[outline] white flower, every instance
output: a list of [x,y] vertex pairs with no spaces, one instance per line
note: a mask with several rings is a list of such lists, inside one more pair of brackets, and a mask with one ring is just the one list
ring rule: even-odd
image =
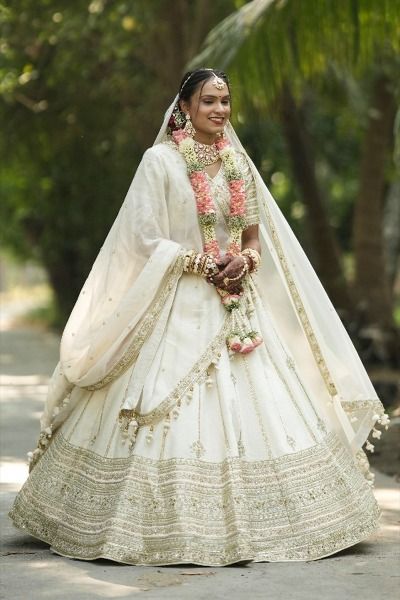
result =
[[389,417],[385,412],[378,420],[380,424],[385,426],[389,425],[390,421]]
[[188,148],[183,154],[189,170],[192,170],[196,168],[198,164],[198,160],[193,148]]
[[366,449],[372,453],[374,452],[374,445],[372,444],[367,440],[366,445]]
[[381,438],[382,433],[381,431],[374,428],[372,433],[372,437],[379,439]]
[[194,142],[192,138],[189,137],[184,139],[180,142],[179,147],[180,152],[184,153],[186,152],[190,152],[190,150],[194,148]]
[[225,146],[221,151],[220,149],[220,155],[221,159],[226,160],[234,160],[235,154],[233,148],[229,146]]

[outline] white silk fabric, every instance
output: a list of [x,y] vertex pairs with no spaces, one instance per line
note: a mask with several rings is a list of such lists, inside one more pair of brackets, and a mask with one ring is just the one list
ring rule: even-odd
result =
[[[74,387],[96,389],[112,379],[111,374],[125,371],[127,366],[134,364],[122,405],[126,408],[140,408],[140,399],[147,374],[168,322],[172,303],[179,300],[178,282],[182,274],[181,259],[187,249],[202,251],[202,237],[198,222],[194,197],[182,156],[165,143],[169,118],[177,101],[177,96],[167,111],[163,124],[153,146],[145,152],[120,211],[84,285],[65,328],[61,343],[60,358],[49,389],[48,401],[42,420],[42,429],[52,423],[58,426],[62,421],[61,415],[54,421],[54,408]],[[229,123],[225,132],[235,149],[248,163],[255,181],[260,222],[259,230],[262,253],[262,267],[253,278],[257,291],[272,317],[283,344],[291,351],[309,391],[330,412],[338,432],[354,454],[362,446],[377,419],[384,411],[366,371],[339,317],[301,246]],[[215,298],[193,291],[193,303],[199,302],[199,311],[209,311],[208,327],[194,341],[195,331],[186,331],[185,314],[173,324],[180,344],[186,339],[189,348],[186,359],[171,369],[167,395],[216,335],[224,320],[224,311],[215,292]],[[136,344],[136,356],[128,361],[130,349]],[[196,278],[185,276],[185,287]],[[149,314],[151,323],[142,328]]]

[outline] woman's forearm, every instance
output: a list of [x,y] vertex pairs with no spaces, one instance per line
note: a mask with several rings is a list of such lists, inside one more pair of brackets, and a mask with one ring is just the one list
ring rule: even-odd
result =
[[260,254],[261,252],[261,247],[259,239],[258,230],[259,229],[258,225],[252,225],[243,231],[242,236],[242,251],[246,248],[251,248],[255,250]]

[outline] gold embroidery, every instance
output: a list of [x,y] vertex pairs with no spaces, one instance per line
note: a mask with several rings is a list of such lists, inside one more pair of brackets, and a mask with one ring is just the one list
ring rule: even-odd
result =
[[356,412],[360,410],[372,410],[376,412],[380,417],[384,412],[384,408],[380,400],[376,399],[372,399],[366,400],[367,399],[353,401],[349,400],[341,399],[341,404],[343,408],[346,412],[351,413]]
[[256,392],[251,378],[250,371],[248,364],[248,357],[243,354],[242,359],[247,380],[248,386],[249,386],[250,394],[257,417],[266,449],[268,455],[271,459],[272,454],[267,434],[264,425],[262,415],[260,409]]
[[94,433],[90,440],[90,444],[92,445],[94,444],[96,440],[98,435],[100,434],[103,422],[104,411],[105,405],[107,401],[108,395],[109,390],[107,390],[102,401],[102,406],[100,414],[99,422],[97,428],[96,433]]
[[317,559],[334,553],[366,538],[378,528],[379,509],[370,486],[337,435],[331,432],[321,443],[301,451],[272,459],[252,461],[230,456],[218,464],[196,459],[165,459],[161,461],[133,455],[125,458],[104,458],[91,451],[71,445],[59,432],[40,460],[17,497],[10,514],[16,526],[52,545],[55,551],[73,558],[94,559],[101,557],[129,564],[169,564],[185,562],[210,565],[222,565],[245,559],[260,561],[304,561]]
[[246,226],[248,227],[252,225],[259,224],[260,220],[258,207],[256,186],[252,172],[245,156],[241,153],[237,153],[237,157],[238,163],[242,172],[245,183],[246,197]]
[[302,420],[312,439],[313,439],[316,443],[317,439],[312,429],[308,420],[305,416],[290,387],[286,379],[282,373],[278,366],[274,360],[272,355],[269,349],[267,344],[263,344],[261,350],[267,355],[269,360],[272,364],[278,376],[286,390],[291,399],[294,406],[297,412]]
[[201,388],[198,391],[198,412],[197,419],[198,417],[197,430],[197,440],[191,444],[190,449],[195,455],[198,459],[202,457],[205,453],[205,449],[201,441]]
[[215,362],[218,358],[220,354],[221,348],[226,342],[226,338],[231,326],[231,313],[226,313],[223,324],[219,332],[212,341],[199,359],[193,366],[185,377],[180,381],[172,392],[153,410],[147,413],[140,414],[134,409],[121,409],[120,414],[121,428],[126,430],[130,421],[135,420],[139,426],[155,424],[163,419],[171,412],[173,408],[180,405],[184,396],[190,392],[194,385],[204,375],[211,363]]
[[266,218],[271,232],[271,237],[281,264],[292,297],[299,317],[315,359],[329,393],[332,397],[338,393],[329,371],[318,342],[310,322],[296,285],[293,278],[290,270],[272,218],[265,200],[263,203],[266,214]]
[[129,368],[131,364],[135,361],[145,341],[153,329],[166,302],[167,297],[175,290],[183,270],[183,265],[184,253],[180,253],[176,261],[169,269],[167,273],[167,279],[160,292],[149,309],[144,316],[132,341],[122,357],[114,366],[106,376],[96,383],[82,388],[91,391],[101,389],[116,379]]
[[201,456],[205,453],[205,449],[203,445],[200,440],[201,439],[197,439],[190,447],[191,449],[194,453],[197,459],[201,458]]
[[[297,371],[295,362],[292,356],[290,356],[285,348],[279,335],[274,326],[273,322],[271,322],[272,328],[286,358],[286,364],[293,373],[302,389],[310,407],[316,417],[318,430],[325,433],[327,432],[326,428],[311,399]],[[252,296],[259,304],[265,314],[267,311],[261,297],[256,294],[256,289],[252,280],[248,283],[251,287]],[[271,360],[277,370],[277,368],[271,356]],[[281,377],[282,381],[286,384],[285,380]],[[290,394],[290,390],[287,388]],[[284,427],[283,421],[282,424]]]

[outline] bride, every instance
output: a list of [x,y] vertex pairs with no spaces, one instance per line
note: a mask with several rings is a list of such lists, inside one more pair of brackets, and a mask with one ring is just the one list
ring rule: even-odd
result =
[[31,456],[30,476],[16,498],[10,514],[16,526],[51,545],[56,554],[87,560],[102,557],[129,564],[146,565],[189,563],[217,566],[242,561],[307,561],[327,556],[367,538],[377,529],[380,511],[372,490],[373,479],[363,447],[374,450],[368,436],[380,438],[379,424],[387,427],[388,417],[337,314],[302,249],[230,125],[231,97],[228,79],[222,71],[203,68],[186,74],[153,146],[145,152],[120,211],[84,285],[62,336],[59,362],[51,379],[38,444]]

